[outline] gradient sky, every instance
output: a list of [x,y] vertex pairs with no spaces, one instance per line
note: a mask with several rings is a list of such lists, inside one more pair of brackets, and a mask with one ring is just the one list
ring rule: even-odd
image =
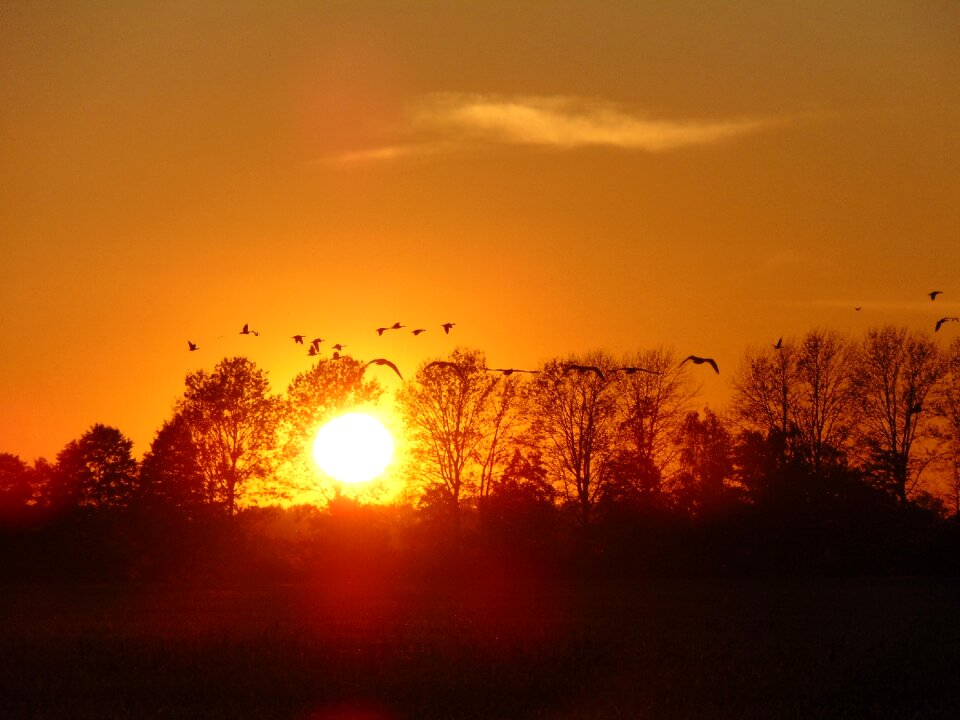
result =
[[[162,2],[7,2],[0,14],[0,451],[49,459],[96,421],[118,426],[142,454],[182,390],[185,373],[243,353],[268,370],[278,392],[312,361],[288,338],[297,332],[345,343],[356,358],[389,357],[411,376],[418,362],[463,344],[483,348],[492,366],[530,367],[556,355],[602,348],[617,353],[661,345],[717,358],[724,375],[703,372],[703,401],[719,406],[744,349],[824,325],[858,334],[868,326],[891,321],[929,330],[942,314],[960,314],[960,8],[957,2],[501,2]],[[396,321],[429,329],[416,339],[406,331],[377,338],[374,328]],[[245,321],[263,333],[258,339],[236,334]],[[397,382],[388,369],[375,368],[387,387]],[[954,323],[937,334],[948,340],[960,331]],[[448,338],[438,326],[458,323]],[[933,306],[926,292],[944,290]]]

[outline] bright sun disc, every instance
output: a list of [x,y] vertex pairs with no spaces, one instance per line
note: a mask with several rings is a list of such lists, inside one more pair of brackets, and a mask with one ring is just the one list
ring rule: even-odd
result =
[[323,472],[337,480],[347,483],[357,483],[371,480],[383,473],[393,457],[394,447],[393,438],[383,424],[373,416],[362,413],[349,413],[333,419],[320,428],[313,446],[313,455],[316,463]]

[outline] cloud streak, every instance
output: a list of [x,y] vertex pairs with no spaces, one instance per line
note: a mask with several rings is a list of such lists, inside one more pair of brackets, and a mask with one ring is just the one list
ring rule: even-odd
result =
[[511,96],[453,93],[437,93],[422,96],[408,108],[405,130],[413,140],[409,145],[393,145],[349,154],[340,158],[346,160],[387,160],[427,153],[434,154],[455,148],[484,143],[533,146],[566,150],[585,147],[602,147],[656,153],[687,147],[710,145],[763,130],[772,124],[769,120],[754,119],[700,120],[657,119],[625,110],[622,106],[606,101],[564,96]]

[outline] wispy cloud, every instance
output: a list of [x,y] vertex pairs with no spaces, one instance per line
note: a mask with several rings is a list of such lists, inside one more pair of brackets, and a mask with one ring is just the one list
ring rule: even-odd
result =
[[762,130],[772,123],[768,120],[745,118],[718,120],[671,119],[649,117],[608,101],[562,96],[507,96],[457,93],[438,93],[419,97],[408,109],[405,130],[414,141],[407,145],[393,145],[343,156],[344,160],[386,160],[428,152],[436,153],[479,142],[536,146],[564,149],[584,147],[607,147],[633,151],[662,152],[679,148],[713,144]]

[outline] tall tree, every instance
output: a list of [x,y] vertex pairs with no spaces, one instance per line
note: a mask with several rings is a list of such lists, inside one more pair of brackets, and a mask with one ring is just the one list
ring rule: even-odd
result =
[[161,511],[174,511],[187,516],[193,516],[205,506],[209,506],[212,500],[205,492],[205,484],[199,461],[199,451],[193,439],[190,426],[182,414],[176,414],[173,418],[165,422],[156,435],[142,461],[140,474],[142,497],[148,508]]
[[952,504],[955,515],[960,516],[960,338],[956,338],[951,344],[947,353],[948,368],[942,396],[942,409],[945,425],[941,435],[945,445],[945,456]]
[[136,499],[138,488],[137,464],[131,455],[132,441],[124,436],[117,428],[96,423],[78,439],[67,444],[57,456],[56,471],[63,485],[69,488],[73,503],[79,507],[100,510],[115,510],[129,508]]
[[197,458],[203,476],[206,496],[233,515],[251,482],[265,479],[271,468],[271,457],[276,445],[276,432],[281,401],[271,395],[267,374],[247,358],[235,357],[221,360],[210,374],[202,370],[187,375],[184,396],[176,403],[175,411],[183,416],[198,451]]
[[425,484],[426,496],[435,499],[449,509],[458,524],[461,504],[468,495],[481,500],[489,494],[493,473],[503,458],[507,420],[517,398],[517,379],[488,373],[484,354],[478,350],[458,348],[444,360],[424,363],[418,370],[415,378],[399,391],[398,400],[413,442],[412,454],[419,479]]
[[744,430],[761,433],[780,453],[780,463],[797,463],[816,476],[828,464],[841,462],[849,446],[856,415],[853,373],[856,345],[849,339],[834,331],[816,329],[798,339],[790,338],[778,348],[748,349],[735,377],[733,405],[734,415]]
[[0,523],[22,521],[29,512],[30,508],[36,501],[35,475],[27,464],[17,456],[7,453],[0,453]]
[[364,364],[348,356],[343,356],[337,359],[321,359],[309,370],[298,374],[290,383],[282,407],[281,419],[278,428],[279,474],[282,487],[277,492],[294,496],[315,489],[317,480],[312,461],[312,442],[323,423],[340,413],[359,406],[368,406],[377,403],[383,394],[383,387],[375,380],[364,380]]
[[688,413],[681,429],[681,469],[678,495],[682,503],[692,515],[700,515],[711,511],[720,505],[727,490],[727,481],[733,476],[734,462],[734,445],[732,437],[717,415],[707,408],[702,419],[696,410]]
[[904,328],[886,326],[868,331],[861,350],[854,383],[860,400],[861,421],[859,430],[861,442],[866,454],[865,461],[874,479],[903,505],[907,504],[909,495],[919,480],[922,472],[932,458],[932,453],[926,452],[919,456],[914,452],[919,443],[932,437],[933,409],[927,405],[928,398],[945,376],[948,367],[945,358],[931,338]]
[[619,404],[622,435],[620,465],[625,470],[628,464],[636,471],[630,474],[642,485],[634,489],[643,492],[659,492],[664,478],[674,470],[680,446],[677,440],[686,415],[699,389],[690,378],[689,365],[680,365],[675,352],[661,347],[624,356],[622,368],[642,368],[642,370],[620,370],[615,373],[616,384],[614,388]]
[[815,330],[806,334],[797,347],[796,356],[797,401],[792,415],[801,459],[814,475],[820,475],[827,465],[835,464],[844,458],[856,421],[856,392],[853,381],[853,369],[857,351],[856,344],[836,331]]
[[793,428],[792,419],[797,401],[797,365],[794,341],[790,340],[777,349],[769,348],[748,348],[733,380],[734,395],[732,405],[734,413],[744,430],[759,432],[765,437],[778,443],[784,456],[788,451],[787,439],[791,436]]
[[[594,352],[582,357],[572,357],[565,360],[551,360],[545,364],[532,386],[533,429],[541,440],[543,458],[568,503],[575,507],[578,519],[584,528],[590,525],[592,512],[611,478],[611,464],[617,445],[619,415],[614,385],[610,379],[614,363],[606,353]],[[601,372],[576,368],[595,368]]]

